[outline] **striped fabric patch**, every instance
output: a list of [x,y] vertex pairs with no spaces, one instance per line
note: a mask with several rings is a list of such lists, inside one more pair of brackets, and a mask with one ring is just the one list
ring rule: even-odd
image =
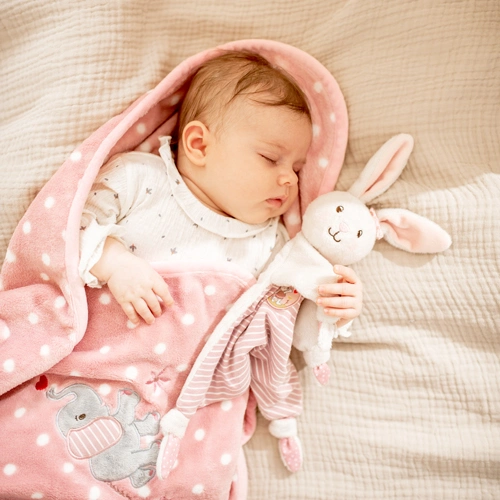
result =
[[104,451],[117,443],[121,438],[123,431],[121,424],[115,419],[111,417],[103,417],[95,420],[80,429],[71,429],[68,434],[67,439],[68,449],[71,456],[77,459],[84,459],[92,457]]
[[283,418],[301,414],[302,397],[299,380],[295,368],[289,359],[292,343],[294,322],[303,297],[298,294],[299,300],[293,300],[287,307],[280,309],[271,304],[267,298],[274,296],[281,288],[273,285],[259,302],[248,309],[244,316],[235,321],[235,327],[225,332],[207,355],[197,371],[192,373],[190,382],[184,386],[175,406],[184,414],[189,417],[193,415],[199,407],[240,396],[250,386],[257,399],[262,414],[269,419]]

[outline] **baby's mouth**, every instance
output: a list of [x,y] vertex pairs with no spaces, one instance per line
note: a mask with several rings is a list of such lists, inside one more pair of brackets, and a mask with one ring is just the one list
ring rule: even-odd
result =
[[284,204],[287,199],[286,195],[282,197],[272,198],[267,199],[266,202],[272,206],[275,207],[279,208],[280,207]]

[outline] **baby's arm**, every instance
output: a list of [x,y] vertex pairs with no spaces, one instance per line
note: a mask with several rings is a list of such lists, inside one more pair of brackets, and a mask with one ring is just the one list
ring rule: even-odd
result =
[[136,325],[140,320],[139,315],[148,324],[152,324],[155,317],[160,316],[162,312],[160,300],[166,305],[171,305],[173,301],[166,283],[147,261],[132,254],[116,239],[108,237],[105,242],[103,251],[100,258],[90,271],[100,282],[107,283],[109,289],[129,319]]
[[319,296],[316,302],[320,306],[324,307],[324,311],[327,315],[340,318],[336,324],[339,328],[345,325],[361,314],[362,306],[362,283],[352,268],[340,265],[335,265],[333,269],[336,274],[340,276],[337,283],[321,285],[318,289]]
[[122,308],[129,319],[134,323],[138,323],[141,316],[149,325],[161,314],[160,299],[167,305],[173,303],[165,282],[147,261],[129,252],[119,239],[126,236],[126,228],[118,223],[134,210],[134,201],[139,198],[134,195],[139,186],[129,180],[128,169],[133,170],[137,168],[136,160],[127,153],[115,157],[102,167],[91,190],[82,216],[80,240],[80,256],[79,271],[83,281],[89,286],[98,287],[106,283],[110,291]]

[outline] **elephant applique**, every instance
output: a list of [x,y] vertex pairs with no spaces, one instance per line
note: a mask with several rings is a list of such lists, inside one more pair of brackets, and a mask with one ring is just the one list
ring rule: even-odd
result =
[[73,384],[57,393],[52,389],[47,390],[47,397],[52,400],[58,400],[73,395],[73,399],[60,409],[57,415],[57,425],[66,439],[69,453],[74,459],[88,459],[92,475],[98,480],[109,482],[129,478],[134,488],[140,488],[152,479],[156,472],[155,466],[159,450],[159,441],[154,441],[149,448],[141,448],[141,436],[155,436],[159,431],[159,414],[155,412],[147,414],[143,420],[136,420],[135,409],[140,400],[139,394],[131,390],[122,390],[118,392],[117,411],[112,414],[100,397],[91,387],[84,384]]

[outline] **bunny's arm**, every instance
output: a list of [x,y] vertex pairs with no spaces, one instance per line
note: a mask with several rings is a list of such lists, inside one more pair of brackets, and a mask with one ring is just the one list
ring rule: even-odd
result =
[[318,287],[324,284],[335,283],[338,278],[333,271],[333,265],[324,257],[305,239],[300,231],[287,245],[289,245],[289,250],[280,265],[274,268],[270,276],[271,283],[280,286],[292,286],[304,297],[315,302],[318,295]]

